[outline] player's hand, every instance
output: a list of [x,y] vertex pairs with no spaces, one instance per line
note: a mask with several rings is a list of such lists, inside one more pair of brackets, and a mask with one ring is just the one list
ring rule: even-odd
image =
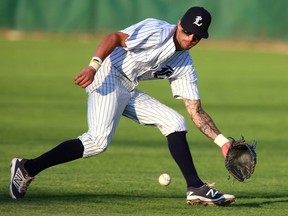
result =
[[93,82],[94,76],[96,72],[95,69],[90,66],[88,66],[81,70],[81,71],[74,79],[75,84],[76,84],[82,87],[82,88],[86,88],[87,86]]
[[231,145],[230,142],[227,142],[227,143],[223,145],[221,149],[222,153],[222,154],[224,157],[225,159],[227,154],[227,153]]

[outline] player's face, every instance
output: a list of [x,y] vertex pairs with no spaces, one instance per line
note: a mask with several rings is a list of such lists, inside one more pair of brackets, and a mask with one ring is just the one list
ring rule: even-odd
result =
[[178,21],[178,24],[177,29],[175,35],[175,42],[177,50],[188,50],[195,46],[201,39],[201,38],[194,34],[192,34],[184,30],[181,25],[181,21]]

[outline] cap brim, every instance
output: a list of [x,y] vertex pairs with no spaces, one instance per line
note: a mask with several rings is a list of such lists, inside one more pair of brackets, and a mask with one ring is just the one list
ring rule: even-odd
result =
[[184,25],[184,28],[181,22],[181,27],[188,32],[192,34],[194,34],[202,38],[208,39],[207,38],[209,37],[209,33],[207,32],[199,31],[201,30],[194,28],[189,27],[191,26],[187,26],[187,29]]
[[205,32],[199,31],[196,29],[195,29],[192,31],[190,32],[192,33],[202,38],[203,38],[207,39],[209,36],[208,32]]

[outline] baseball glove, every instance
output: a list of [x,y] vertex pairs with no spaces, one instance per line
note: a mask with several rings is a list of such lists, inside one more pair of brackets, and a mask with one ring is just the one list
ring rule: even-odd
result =
[[246,179],[250,178],[254,171],[256,164],[257,158],[255,150],[256,146],[256,142],[255,139],[252,145],[250,145],[245,141],[243,136],[240,136],[242,137],[238,140],[231,138],[231,145],[228,151],[226,156],[225,163],[226,168],[233,177],[239,181],[242,182]]

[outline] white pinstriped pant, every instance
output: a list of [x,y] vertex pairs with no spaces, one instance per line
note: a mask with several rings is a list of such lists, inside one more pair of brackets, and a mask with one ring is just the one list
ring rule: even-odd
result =
[[[187,131],[187,126],[184,117],[172,109],[146,94],[137,89],[131,89],[131,83],[117,71],[104,78],[103,82],[94,90],[88,93],[88,131],[82,135],[78,137],[82,142],[84,146],[84,150],[83,157],[89,157],[100,153],[106,150],[113,137],[121,116],[123,115],[131,119],[140,124],[155,126],[160,129],[161,133],[166,136],[177,131]],[[101,76],[100,72],[98,76]],[[95,79],[97,80],[97,75]]]

